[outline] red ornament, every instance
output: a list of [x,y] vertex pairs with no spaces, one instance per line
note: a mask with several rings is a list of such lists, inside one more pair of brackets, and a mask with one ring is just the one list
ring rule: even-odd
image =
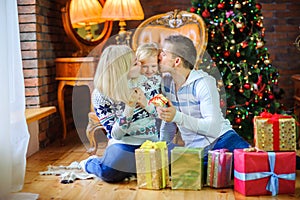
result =
[[255,7],[259,10],[261,10],[262,6],[260,3],[256,3]]
[[272,94],[270,94],[269,97],[270,100],[273,100],[274,99],[274,95]]
[[249,106],[249,102],[245,102],[245,105],[248,106]]
[[202,17],[206,18],[210,17],[210,13],[206,8],[202,13]]
[[250,90],[251,85],[249,83],[245,83],[243,87],[248,90],[249,88]]
[[195,13],[196,9],[195,7],[191,7],[190,10],[190,12]]
[[218,9],[224,9],[225,5],[224,1],[223,3],[219,3],[217,6]]
[[262,37],[266,36],[265,35],[265,28],[263,28],[261,34]]
[[241,48],[246,48],[248,46],[248,42],[244,41],[245,42],[242,42],[241,46],[243,47]]
[[230,51],[227,50],[223,53],[224,57],[229,57],[230,55]]
[[235,122],[236,124],[240,124],[242,120],[241,118],[235,118]]
[[220,101],[220,107],[222,108],[226,106],[224,105],[226,105],[224,100],[222,98]]
[[241,87],[239,90],[240,93],[243,93],[244,91]]
[[236,57],[240,57],[241,55],[241,54],[238,50],[236,53]]

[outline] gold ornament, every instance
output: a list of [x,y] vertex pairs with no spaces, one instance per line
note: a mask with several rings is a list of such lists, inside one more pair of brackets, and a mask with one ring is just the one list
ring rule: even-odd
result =
[[237,1],[234,6],[234,8],[239,9],[241,8],[241,4]]

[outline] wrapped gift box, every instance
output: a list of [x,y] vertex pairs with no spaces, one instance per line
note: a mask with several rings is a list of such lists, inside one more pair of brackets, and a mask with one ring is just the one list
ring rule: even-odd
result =
[[229,187],[231,184],[232,164],[232,153],[230,152],[226,149],[218,149],[220,150],[208,151],[208,157],[207,178],[207,185],[213,187],[218,188],[222,188]]
[[290,194],[295,192],[296,166],[296,152],[256,152],[246,151],[246,149],[235,149],[234,152],[234,190],[244,195],[267,195],[272,194],[273,196],[279,194]]
[[137,184],[139,188],[150,189],[159,189],[164,188],[168,185],[169,179],[168,155],[166,142],[155,142],[147,141],[142,144],[140,148],[135,150],[136,165],[137,173]]
[[296,130],[295,119],[290,116],[281,115],[277,114],[272,115],[271,113],[264,112],[259,116],[254,116],[254,138],[255,146],[260,149],[266,151],[296,151]]
[[174,189],[181,189],[198,190],[202,189],[203,181],[203,149],[201,148],[193,148],[179,147],[175,147],[171,152],[171,177],[172,181],[171,188]]

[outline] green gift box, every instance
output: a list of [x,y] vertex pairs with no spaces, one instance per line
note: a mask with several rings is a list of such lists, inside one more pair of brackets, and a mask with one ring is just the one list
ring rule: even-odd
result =
[[203,148],[193,148],[179,147],[175,147],[171,152],[171,178],[172,182],[171,187],[173,189],[199,190],[202,189],[203,181]]

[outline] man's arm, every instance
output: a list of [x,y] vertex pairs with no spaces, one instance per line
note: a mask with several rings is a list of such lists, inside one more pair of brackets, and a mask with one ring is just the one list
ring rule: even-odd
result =
[[200,101],[201,118],[193,116],[179,111],[173,106],[170,101],[168,108],[161,108],[161,111],[158,111],[159,117],[164,120],[168,122],[173,122],[180,126],[182,126],[198,134],[209,136],[216,137],[218,136],[221,130],[221,126],[223,118],[220,108],[219,103],[219,95],[215,83],[215,79],[208,77],[199,81],[195,87],[196,91],[196,98]]

